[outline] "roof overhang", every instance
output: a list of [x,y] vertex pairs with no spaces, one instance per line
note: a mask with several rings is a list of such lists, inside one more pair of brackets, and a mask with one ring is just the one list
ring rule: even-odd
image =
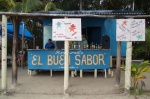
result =
[[34,17],[42,18],[46,17],[57,18],[69,17],[68,18],[74,17],[78,18],[81,17],[79,18],[86,17],[91,17],[106,18],[143,18],[150,17],[150,15],[145,15],[145,13],[143,13],[140,11],[122,11],[118,10],[120,11],[110,10],[90,10],[86,11],[57,11],[41,12],[35,12],[27,13],[11,12],[0,12],[0,15],[3,15],[15,17],[23,17],[30,18],[28,17],[32,18],[31,17],[35,18]]

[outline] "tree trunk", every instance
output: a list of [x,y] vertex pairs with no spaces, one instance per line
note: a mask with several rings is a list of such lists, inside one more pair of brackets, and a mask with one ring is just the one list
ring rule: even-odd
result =
[[121,59],[121,41],[117,41],[117,62],[116,75],[116,86],[119,86],[120,84],[121,70],[120,72]]
[[82,0],[80,0],[80,10],[82,10]]
[[18,39],[19,29],[20,21],[17,17],[13,17],[12,19],[12,23],[14,28],[12,29],[14,29],[13,38],[12,53],[12,85],[14,88],[17,83],[17,75],[18,71],[17,62],[17,55],[18,43]]

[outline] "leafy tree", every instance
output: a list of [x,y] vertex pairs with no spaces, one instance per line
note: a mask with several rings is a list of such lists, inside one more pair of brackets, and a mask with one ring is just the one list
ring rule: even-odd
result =
[[12,9],[11,7],[9,11],[14,12],[30,12],[35,10],[37,6],[38,7],[40,5],[42,5],[42,2],[39,0],[22,0],[22,2],[15,2],[16,6],[13,6]]
[[143,10],[145,13],[150,14],[150,7],[149,9],[150,4],[150,0],[135,0],[135,9],[138,10]]
[[[12,21],[14,27],[13,40],[12,56],[12,60],[13,58],[12,63],[12,84],[14,87],[17,83],[17,62],[16,64],[17,57],[18,41],[19,27],[21,19],[18,17],[11,17],[11,21]],[[34,9],[40,5],[42,5],[42,2],[39,0],[22,0],[22,2],[14,2],[14,6],[13,6],[9,9],[8,10],[12,12],[27,12],[34,11]],[[4,1],[6,0],[2,0]]]
[[8,11],[8,10],[10,7],[14,7],[15,6],[15,2],[12,0],[0,0],[0,11]]
[[142,58],[150,60],[150,26],[149,26],[146,28],[145,41],[141,42],[135,42],[133,46],[134,46],[133,49],[133,58],[136,59],[142,59],[140,58],[144,59]]

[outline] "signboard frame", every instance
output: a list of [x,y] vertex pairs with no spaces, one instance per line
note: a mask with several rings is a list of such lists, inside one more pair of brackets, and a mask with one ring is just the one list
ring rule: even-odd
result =
[[82,40],[81,33],[81,18],[67,18],[63,19],[62,18],[58,19],[53,19],[52,22],[52,27],[53,25],[52,30],[52,40],[55,41],[80,41]]
[[116,41],[145,41],[145,19],[116,19]]

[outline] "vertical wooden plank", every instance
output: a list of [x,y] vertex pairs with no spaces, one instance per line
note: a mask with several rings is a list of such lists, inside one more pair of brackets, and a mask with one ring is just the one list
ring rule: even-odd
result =
[[50,70],[50,75],[52,78],[52,70]]
[[94,72],[94,77],[97,78],[97,69],[95,69]]
[[24,56],[23,50],[24,52],[23,48],[24,50],[24,23],[22,23],[22,51],[21,55],[22,53],[21,62],[21,68],[23,68],[23,64]]
[[71,77],[74,77],[74,71],[71,71]]
[[33,36],[33,49],[35,49],[35,36]]
[[107,73],[105,68],[104,70],[105,74],[105,78],[107,78]]
[[18,69],[17,62],[17,58],[16,54],[17,56],[18,44],[18,36],[19,32],[20,18],[16,17],[12,17],[12,21],[14,29],[13,37],[13,41],[12,54],[12,87],[15,87],[17,83]]
[[7,91],[7,16],[6,15],[2,15],[2,62],[1,69],[2,67],[1,71],[2,70],[1,74],[2,72],[2,90],[4,93],[4,95]]
[[117,41],[117,61],[116,74],[116,80],[115,85],[118,86],[120,85],[120,79],[121,73],[120,69],[121,61],[121,41]]
[[83,78],[83,70],[80,70],[80,78]]
[[110,56],[110,66],[112,69],[112,56]]

